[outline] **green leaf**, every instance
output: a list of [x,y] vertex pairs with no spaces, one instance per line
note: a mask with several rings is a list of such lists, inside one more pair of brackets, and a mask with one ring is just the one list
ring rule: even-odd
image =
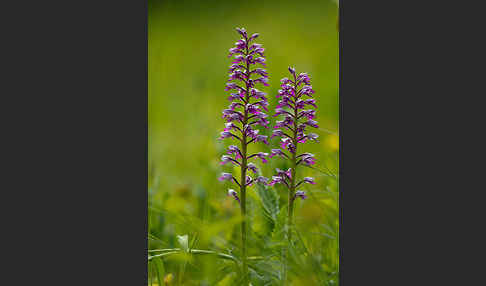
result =
[[152,260],[152,263],[154,263],[155,267],[158,284],[159,286],[163,285],[162,282],[163,278],[165,275],[165,268],[163,262],[160,258],[156,258]]
[[287,213],[286,211],[287,207],[283,206],[280,210],[278,214],[275,222],[275,226],[272,233],[272,238],[274,242],[279,242],[280,244],[283,243],[283,239],[285,238],[286,226]]
[[279,202],[278,197],[274,188],[267,188],[261,185],[262,184],[257,184],[258,188],[257,192],[261,200],[263,208],[266,214],[275,222],[277,218],[277,216],[279,212]]

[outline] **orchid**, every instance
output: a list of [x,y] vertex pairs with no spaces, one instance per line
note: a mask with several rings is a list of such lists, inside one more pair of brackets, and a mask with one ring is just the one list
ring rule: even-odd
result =
[[302,165],[310,166],[316,163],[314,154],[310,153],[297,154],[299,145],[308,141],[317,141],[318,135],[314,133],[306,133],[307,128],[319,128],[318,122],[315,120],[316,112],[312,107],[316,108],[315,99],[311,96],[315,93],[310,82],[310,76],[306,73],[297,74],[294,68],[289,67],[290,77],[286,77],[281,80],[281,88],[278,92],[277,99],[279,99],[274,116],[283,116],[283,120],[277,120],[271,138],[276,137],[280,139],[280,145],[281,149],[272,149],[270,157],[278,156],[291,161],[291,168],[286,171],[276,169],[277,175],[273,176],[268,185],[280,184],[285,185],[288,190],[288,240],[291,241],[291,231],[293,211],[293,205],[296,198],[306,199],[307,196],[304,191],[296,191],[297,187],[304,183],[315,184],[313,177],[305,177],[301,181],[297,181],[297,166]]
[[266,66],[264,51],[262,44],[252,43],[260,34],[249,35],[244,28],[235,28],[242,38],[235,43],[235,47],[229,49],[229,58],[233,57],[232,63],[229,68],[229,74],[225,89],[227,91],[233,91],[228,98],[231,102],[228,108],[223,110],[222,116],[226,121],[224,130],[221,134],[220,140],[229,138],[238,141],[240,145],[229,145],[227,154],[222,156],[221,164],[231,163],[240,167],[241,171],[241,176],[239,180],[229,173],[223,173],[219,179],[233,181],[240,187],[239,197],[234,190],[230,189],[229,194],[237,200],[241,207],[242,223],[242,257],[243,275],[246,282],[248,274],[246,257],[246,188],[256,182],[266,184],[268,179],[259,175],[255,180],[247,174],[248,170],[258,175],[258,169],[256,165],[248,161],[252,159],[260,159],[263,163],[267,163],[268,153],[260,152],[253,154],[247,154],[248,144],[259,142],[269,144],[267,135],[259,134],[258,126],[268,128],[269,122],[265,113],[268,109],[268,101],[265,93],[257,89],[257,85],[268,86],[268,72],[260,66]]

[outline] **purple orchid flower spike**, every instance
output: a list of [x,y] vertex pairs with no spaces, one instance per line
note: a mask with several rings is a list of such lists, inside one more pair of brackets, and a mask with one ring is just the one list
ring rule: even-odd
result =
[[[267,135],[259,134],[259,126],[268,128],[269,122],[267,118],[268,102],[266,95],[263,91],[257,90],[263,86],[268,86],[268,73],[264,68],[266,63],[263,45],[254,42],[259,36],[258,32],[250,35],[244,28],[235,28],[241,37],[229,51],[229,57],[233,59],[229,69],[228,81],[224,90],[232,92],[228,98],[231,102],[228,108],[223,110],[222,115],[226,122],[224,130],[221,134],[220,139],[231,138],[239,143],[228,147],[227,154],[222,156],[221,164],[232,163],[241,169],[241,177],[237,179],[227,172],[222,174],[219,180],[233,180],[240,188],[239,197],[233,189],[230,193],[240,204],[242,217],[242,256],[243,274],[244,280],[248,279],[248,272],[246,258],[246,188],[256,183],[267,183],[268,179],[262,176],[252,179],[247,173],[252,172],[257,176],[259,168],[253,163],[249,162],[252,158],[261,160],[266,164],[269,153],[260,152],[253,154],[248,154],[248,144],[260,142],[269,144]],[[248,285],[247,281],[243,284]]]
[[[259,44],[252,42],[259,36],[258,32],[249,36],[247,32],[244,28],[235,28],[242,38],[235,43],[235,47],[229,49],[229,57],[234,57],[229,69],[229,77],[225,91],[235,90],[231,94],[228,99],[232,101],[228,108],[223,110],[222,116],[226,121],[225,128],[221,133],[220,140],[229,138],[240,142],[239,146],[233,145],[228,147],[227,155],[223,155],[221,159],[221,164],[231,163],[240,166],[242,170],[242,175],[240,181],[226,175],[227,180],[233,179],[240,187],[244,188],[246,184],[240,182],[246,182],[246,174],[248,169],[257,175],[258,169],[255,164],[247,162],[252,158],[259,158],[263,163],[267,162],[268,153],[260,152],[253,154],[247,154],[247,146],[252,143],[261,142],[265,144],[269,144],[267,135],[258,134],[260,130],[255,127],[259,126],[268,127],[269,122],[265,113],[268,109],[268,101],[265,93],[257,89],[256,84],[268,85],[268,72],[260,66],[254,67],[256,65],[265,65],[265,61],[264,48]],[[245,199],[245,190],[241,189],[241,193],[243,202]],[[263,182],[261,178],[258,182]]]
[[314,165],[316,161],[314,154],[308,153],[298,154],[299,145],[311,141],[317,141],[318,136],[314,133],[306,133],[307,128],[319,128],[318,122],[315,120],[316,114],[316,101],[313,97],[314,91],[311,85],[311,81],[310,76],[306,73],[297,74],[295,68],[289,66],[290,77],[286,77],[281,80],[281,88],[276,96],[279,100],[275,110],[275,116],[281,116],[283,120],[277,120],[271,138],[277,137],[280,141],[279,144],[282,149],[272,149],[270,157],[278,156],[289,160],[291,164],[291,168],[286,171],[277,169],[277,175],[273,176],[268,185],[281,184],[286,186],[288,190],[288,240],[291,241],[291,231],[294,201],[297,198],[305,199],[307,196],[304,191],[296,191],[296,188],[303,183],[315,184],[314,178],[306,177],[299,182],[297,180],[297,167],[301,165],[308,166]]

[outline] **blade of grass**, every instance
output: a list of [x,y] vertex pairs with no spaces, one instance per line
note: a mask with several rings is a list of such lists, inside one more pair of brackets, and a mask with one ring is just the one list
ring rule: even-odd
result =
[[159,286],[162,286],[162,280],[164,280],[160,278],[165,276],[165,270],[164,265],[162,259],[158,258],[159,259],[154,259],[153,262],[155,266],[157,281]]

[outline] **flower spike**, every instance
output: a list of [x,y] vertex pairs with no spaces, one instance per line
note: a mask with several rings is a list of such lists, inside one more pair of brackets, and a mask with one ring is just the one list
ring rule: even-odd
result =
[[221,133],[220,140],[230,138],[240,143],[228,147],[227,153],[221,157],[221,164],[230,163],[240,168],[241,177],[238,182],[230,173],[223,173],[218,180],[233,180],[240,188],[239,197],[235,190],[230,189],[227,193],[240,203],[243,218],[242,223],[242,262],[244,285],[248,285],[248,271],[246,259],[246,188],[258,183],[266,184],[269,180],[261,175],[254,179],[248,175],[249,171],[258,174],[258,167],[247,160],[256,157],[261,159],[263,163],[267,162],[268,153],[261,152],[248,156],[247,152],[249,144],[260,142],[268,144],[268,136],[260,134],[259,126],[267,128],[270,123],[267,118],[268,104],[266,93],[257,89],[269,85],[268,72],[264,69],[266,62],[263,45],[253,42],[259,37],[259,33],[249,35],[245,28],[235,28],[241,37],[229,51],[229,57],[232,58],[225,90],[231,92],[227,98],[231,102],[228,108],[223,110],[222,115],[226,122],[224,129]]
[[289,66],[288,70],[291,76],[282,78],[281,83],[281,88],[276,96],[279,101],[276,107],[274,117],[281,116],[281,120],[277,120],[271,138],[278,137],[281,149],[272,149],[270,157],[278,156],[290,161],[292,167],[285,171],[278,169],[268,185],[283,184],[288,188],[288,205],[287,238],[291,243],[292,227],[293,205],[296,198],[306,199],[307,195],[301,190],[296,191],[296,188],[303,183],[315,184],[313,177],[304,177],[301,181],[297,183],[297,167],[300,165],[310,166],[316,163],[314,154],[308,153],[297,154],[299,146],[308,141],[317,141],[318,135],[314,133],[306,133],[307,128],[318,128],[319,126],[316,120],[316,101],[313,97],[314,91],[310,81],[310,76],[306,73],[297,74],[295,68]]

